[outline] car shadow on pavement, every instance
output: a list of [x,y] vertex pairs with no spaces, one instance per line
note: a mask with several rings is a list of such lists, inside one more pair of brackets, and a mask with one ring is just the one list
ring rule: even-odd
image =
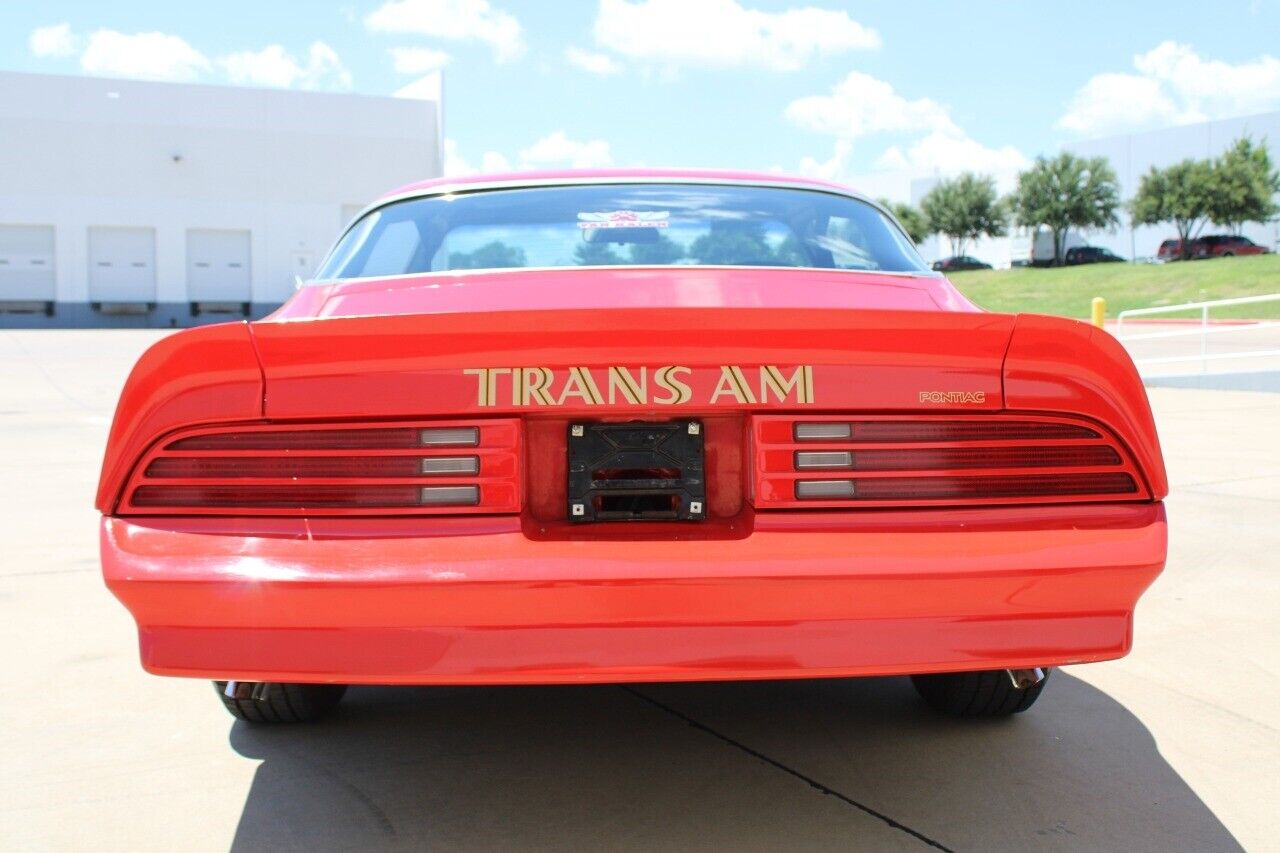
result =
[[1111,697],[1064,672],[1056,672],[1035,709],[1009,720],[955,720],[929,712],[903,678],[669,685],[472,688],[352,688],[334,717],[314,725],[287,727],[232,726],[231,745],[244,757],[261,760],[239,822],[233,849],[366,849],[433,846],[446,848],[873,849],[1240,849],[1231,834],[1167,763],[1144,725]]

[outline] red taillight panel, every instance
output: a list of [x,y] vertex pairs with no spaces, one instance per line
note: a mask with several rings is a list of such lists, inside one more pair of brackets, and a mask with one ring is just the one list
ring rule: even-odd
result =
[[759,509],[884,507],[1133,500],[1150,499],[1143,480],[1128,453],[1110,433],[1098,425],[1055,416],[941,416],[937,417],[761,415],[752,417],[755,506]]
[[327,424],[298,424],[192,430],[162,441],[144,456],[128,483],[119,514],[235,514],[294,515],[516,513],[523,504],[521,468],[521,427],[517,419],[477,419],[466,421],[436,421],[351,427]]

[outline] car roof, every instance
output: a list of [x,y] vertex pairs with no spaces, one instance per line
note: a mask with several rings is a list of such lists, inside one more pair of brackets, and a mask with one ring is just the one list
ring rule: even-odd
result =
[[444,177],[410,183],[384,194],[380,200],[405,196],[432,194],[447,189],[465,190],[496,185],[518,187],[522,185],[533,186],[560,183],[599,183],[614,179],[627,182],[662,182],[711,183],[722,182],[740,184],[781,185],[834,191],[864,197],[866,196],[840,184],[819,179],[777,173],[725,170],[670,168],[613,168],[494,173]]

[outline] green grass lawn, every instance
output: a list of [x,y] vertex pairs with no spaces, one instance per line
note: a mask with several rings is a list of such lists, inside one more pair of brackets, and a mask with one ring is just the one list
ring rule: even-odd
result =
[[[1092,297],[1099,296],[1106,298],[1108,318],[1125,309],[1274,293],[1280,293],[1280,255],[1269,255],[1159,264],[1099,264],[1060,268],[1027,268],[957,272],[947,276],[967,297],[985,309],[1001,312],[1027,312],[1089,318]],[[1211,318],[1280,318],[1280,301],[1255,305],[1231,306],[1211,310]],[[1158,318],[1184,316],[1175,313]],[[1200,316],[1195,311],[1186,316]]]

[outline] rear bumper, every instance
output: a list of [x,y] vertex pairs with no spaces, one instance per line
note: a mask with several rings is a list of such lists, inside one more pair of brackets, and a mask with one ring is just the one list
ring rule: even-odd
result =
[[478,684],[696,680],[874,675],[1055,665],[1116,658],[1129,651],[1134,603],[1163,567],[1167,545],[1164,506],[1153,503],[896,512],[759,514],[732,538],[682,540],[539,538],[516,518],[381,520],[233,519],[103,518],[101,541],[105,582],[138,621],[143,665],[153,673],[257,681],[334,681],[348,683]]

